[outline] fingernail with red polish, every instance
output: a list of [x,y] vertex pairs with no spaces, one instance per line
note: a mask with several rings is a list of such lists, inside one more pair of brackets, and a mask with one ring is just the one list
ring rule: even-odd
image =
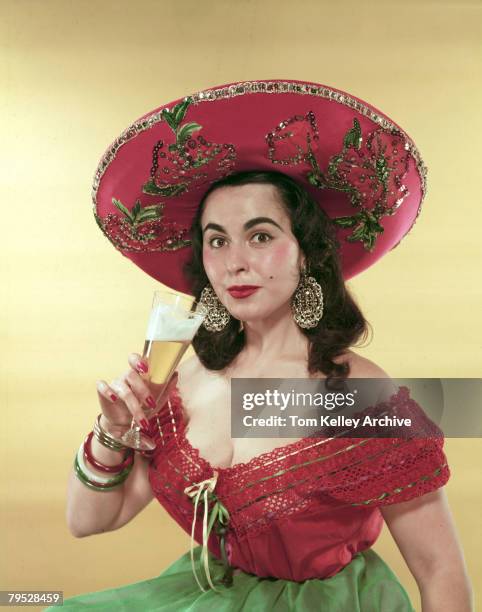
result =
[[141,427],[146,430],[150,429],[149,428],[149,424],[147,420],[145,419],[141,419],[143,420],[140,420]]
[[137,369],[143,373],[147,373],[148,369],[148,368],[144,363],[140,362],[137,365]]
[[111,400],[113,401],[117,401],[118,398],[117,397],[115,394],[111,393],[110,396]]
[[154,398],[152,396],[148,396],[145,401],[148,406],[155,409],[156,405]]

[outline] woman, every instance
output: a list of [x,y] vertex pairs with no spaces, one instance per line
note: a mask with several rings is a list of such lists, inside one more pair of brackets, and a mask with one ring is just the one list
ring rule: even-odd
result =
[[[103,414],[89,448],[92,480],[103,475],[94,466],[119,466],[119,452],[109,435],[119,438],[133,416],[156,440],[152,454],[125,455],[115,491],[88,490],[78,471],[72,471],[69,488],[68,520],[72,533],[78,537],[120,528],[140,512],[155,495],[174,519],[203,543],[199,567],[187,553],[156,579],[121,588],[72,598],[64,604],[72,609],[88,606],[104,609],[201,610],[213,605],[220,610],[413,610],[405,591],[386,564],[370,548],[380,533],[383,516],[420,588],[423,610],[470,610],[470,590],[461,553],[442,488],[450,476],[440,437],[401,439],[302,438],[298,439],[230,439],[229,391],[231,378],[387,378],[381,367],[349,350],[366,332],[366,322],[344,286],[334,226],[309,195],[294,179],[277,172],[238,172],[212,184],[202,199],[191,226],[192,258],[187,267],[192,293],[208,306],[209,314],[193,343],[196,355],[181,365],[169,391],[169,399],[158,415],[146,422],[143,407],[152,405],[151,390],[145,375],[148,366],[137,353],[129,355],[130,370],[110,384],[99,380],[98,389]],[[402,411],[415,404],[401,388],[384,398],[383,405]],[[213,529],[208,538],[201,522],[208,519]]]

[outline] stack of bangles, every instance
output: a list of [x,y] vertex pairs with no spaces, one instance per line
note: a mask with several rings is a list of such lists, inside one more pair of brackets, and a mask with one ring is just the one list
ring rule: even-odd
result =
[[[134,464],[134,450],[125,446],[113,437],[101,427],[100,422],[101,414],[99,414],[92,430],[87,436],[85,440],[80,446],[74,461],[74,469],[77,476],[82,483],[91,489],[98,491],[108,491],[120,486],[127,478]],[[94,435],[99,442],[105,447],[115,451],[125,451],[122,462],[116,465],[110,466],[101,463],[92,455],[91,442]],[[97,470],[106,474],[105,478],[91,471],[88,465],[89,464]]]

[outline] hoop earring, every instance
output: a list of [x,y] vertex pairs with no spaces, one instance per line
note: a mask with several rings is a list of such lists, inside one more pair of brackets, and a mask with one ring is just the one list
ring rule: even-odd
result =
[[199,301],[206,308],[207,314],[202,324],[207,331],[212,332],[218,332],[223,330],[228,324],[231,318],[231,316],[225,307],[219,300],[209,283],[202,291]]
[[317,326],[323,315],[323,294],[321,286],[313,276],[307,276],[306,270],[302,270],[299,284],[293,297],[292,306],[293,317],[298,326],[304,329],[310,329]]

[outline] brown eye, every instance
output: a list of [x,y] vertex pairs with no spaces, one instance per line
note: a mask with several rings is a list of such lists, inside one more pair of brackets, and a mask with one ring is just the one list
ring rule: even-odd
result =
[[272,237],[271,235],[265,232],[258,232],[254,234],[253,234],[252,238],[254,238],[256,236],[262,236],[266,238],[268,239],[259,240],[255,240],[255,242],[261,243],[265,243],[271,241]]
[[215,241],[220,241],[218,240],[224,241],[224,239],[220,237],[215,237],[209,240],[209,245],[214,248],[220,248],[219,245],[214,245]]

